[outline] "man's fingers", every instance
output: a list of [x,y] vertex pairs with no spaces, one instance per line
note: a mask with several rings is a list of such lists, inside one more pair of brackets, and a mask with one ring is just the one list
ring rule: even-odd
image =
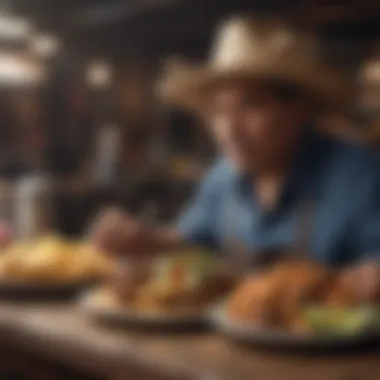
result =
[[92,242],[100,249],[111,254],[124,255],[122,254],[131,255],[136,254],[142,250],[143,240],[141,239],[142,233],[142,226],[123,212],[116,209],[107,209],[99,213],[97,218],[94,223],[90,226],[88,235]]
[[378,299],[380,294],[380,274],[379,267],[377,263],[366,263],[355,267],[349,268],[342,272],[341,279],[343,285],[345,289],[347,289],[358,298],[359,301],[364,302],[370,302]]

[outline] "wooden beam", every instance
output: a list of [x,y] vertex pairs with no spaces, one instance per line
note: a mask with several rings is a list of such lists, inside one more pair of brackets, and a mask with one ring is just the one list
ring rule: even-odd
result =
[[298,12],[298,18],[308,24],[315,28],[334,23],[340,24],[350,22],[356,22],[364,20],[368,18],[380,17],[380,10],[379,3],[376,1],[367,0],[357,1],[348,1],[338,4],[323,2],[313,0],[305,2]]
[[181,0],[141,0],[137,1],[119,1],[115,3],[89,7],[78,11],[69,23],[68,27],[72,28],[93,27],[98,27],[104,25],[120,22],[141,13],[162,9],[169,6],[174,3],[175,3]]

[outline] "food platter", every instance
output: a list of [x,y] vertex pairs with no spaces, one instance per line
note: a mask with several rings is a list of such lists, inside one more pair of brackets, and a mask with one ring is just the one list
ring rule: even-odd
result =
[[99,303],[94,300],[93,291],[87,291],[79,297],[78,304],[79,309],[89,318],[95,321],[111,326],[115,326],[129,328],[129,327],[145,329],[164,330],[179,330],[183,331],[187,330],[200,329],[207,327],[207,313],[187,312],[179,313],[147,312],[137,311],[130,307],[126,306],[113,306]]
[[228,317],[223,306],[218,306],[211,311],[210,316],[211,323],[216,330],[227,337],[237,342],[254,346],[258,345],[273,348],[300,349],[333,349],[355,347],[373,346],[380,347],[380,335],[374,333],[369,331],[353,334],[305,334],[290,332],[280,328],[267,328],[260,326],[238,322]]
[[238,342],[254,345],[262,345],[274,348],[292,348],[331,349],[347,347],[380,347],[380,306],[375,298],[359,298],[352,288],[346,285],[344,273],[324,267],[318,263],[298,260],[289,260],[246,277],[211,314],[212,323],[218,331]]
[[52,235],[37,238],[28,242],[15,242],[1,252],[0,257],[0,298],[19,298],[23,299],[34,298],[53,298],[70,297],[105,278],[112,269],[113,265],[105,254],[86,242],[69,241],[57,236]]
[[[124,276],[114,276],[98,287],[85,292],[79,299],[79,308],[91,319],[111,325],[140,327],[144,329],[171,330],[191,330],[207,327],[209,307],[222,297],[231,286],[231,279],[213,271],[213,261],[208,254],[198,251],[184,251],[174,257],[170,255],[163,256],[150,263],[150,268],[147,276],[133,276],[141,271],[140,263],[130,261],[122,271]],[[141,272],[145,274],[145,269]]]

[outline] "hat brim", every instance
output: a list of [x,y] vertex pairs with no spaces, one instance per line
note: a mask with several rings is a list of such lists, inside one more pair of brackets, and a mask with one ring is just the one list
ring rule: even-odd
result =
[[296,65],[286,65],[280,62],[272,65],[256,63],[244,68],[226,69],[216,69],[205,66],[204,67],[184,66],[168,72],[161,82],[159,88],[160,95],[163,100],[177,106],[197,112],[203,112],[207,103],[208,90],[216,85],[237,80],[245,80],[249,81],[260,80],[271,80],[294,85],[304,91],[316,105],[324,109],[345,109],[352,103],[354,86],[338,73],[326,67],[300,67]]

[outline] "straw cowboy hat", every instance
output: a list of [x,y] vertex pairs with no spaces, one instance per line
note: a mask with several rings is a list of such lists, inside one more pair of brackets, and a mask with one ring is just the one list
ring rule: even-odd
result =
[[366,140],[377,149],[380,145],[380,44],[375,50],[375,54],[365,61],[362,65],[359,71],[359,82],[360,86],[357,104],[357,111],[366,127],[362,129],[366,135]]
[[347,105],[350,100],[353,88],[347,79],[343,78],[340,73],[321,61],[315,39],[307,33],[299,32],[283,23],[276,21],[262,20],[249,17],[236,17],[221,24],[217,31],[216,36],[209,60],[204,66],[193,66],[183,63],[176,63],[168,67],[166,73],[159,85],[159,90],[163,99],[173,104],[198,111],[203,108],[207,88],[211,85],[224,81],[237,78],[246,79],[265,78],[295,85],[309,94],[321,105],[334,108]]

